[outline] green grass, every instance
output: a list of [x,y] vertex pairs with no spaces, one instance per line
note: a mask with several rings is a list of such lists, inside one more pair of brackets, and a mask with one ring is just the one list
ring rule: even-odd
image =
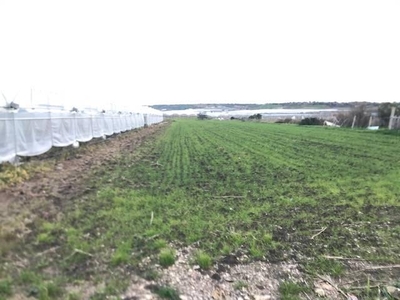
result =
[[314,275],[321,274],[327,274],[335,276],[339,276],[343,274],[345,270],[345,268],[343,264],[339,261],[334,260],[332,259],[328,259],[321,257],[315,257],[317,258],[313,258],[310,262],[305,263],[305,269],[310,273]]
[[[400,172],[397,153],[400,143],[399,138],[352,130],[231,122],[219,122],[179,121],[174,123],[164,136],[155,143],[150,143],[143,149],[140,162],[129,164],[130,158],[126,156],[123,166],[110,175],[113,182],[100,190],[95,200],[87,205],[101,213],[104,220],[112,222],[107,231],[117,239],[124,239],[134,231],[142,240],[158,234],[166,241],[181,241],[187,243],[200,242],[203,250],[215,255],[221,254],[221,249],[235,249],[244,245],[254,258],[283,259],[276,256],[292,247],[293,242],[300,242],[299,250],[310,256],[326,253],[333,255],[342,251],[371,258],[368,249],[376,244],[380,236],[379,228],[394,218],[399,209],[400,184],[395,184]],[[385,236],[376,257],[385,253],[395,254],[396,247],[392,237]],[[309,239],[315,231],[326,226],[327,230],[313,240]],[[133,190],[127,187],[123,178],[140,187]],[[85,226],[103,225],[89,218]],[[158,243],[149,241],[147,245],[156,248]],[[151,212],[155,212],[151,227],[149,223]],[[371,230],[378,235],[368,234]]]
[[6,299],[7,296],[11,296],[13,291],[12,286],[12,285],[11,281],[7,279],[8,280],[0,280],[0,299]]
[[162,249],[159,255],[159,261],[160,265],[164,267],[168,267],[174,264],[175,262],[175,251],[172,249]]
[[180,299],[179,294],[174,288],[166,286],[167,287],[161,287],[155,290],[155,293],[163,299],[178,300]]
[[236,282],[235,282],[233,286],[235,288],[233,289],[240,290],[244,289],[248,287],[248,284],[245,282],[240,280]]
[[34,272],[27,270],[23,270],[20,275],[20,281],[21,283],[26,285],[31,284],[37,284],[41,282],[41,279],[39,275]]
[[52,243],[54,241],[54,237],[48,233],[40,233],[37,238],[37,242],[40,243]]
[[211,268],[212,264],[212,258],[207,254],[202,251],[198,251],[195,256],[195,263],[200,266],[203,270],[207,270]]
[[80,295],[79,295],[75,293],[70,293],[67,298],[69,300],[79,300],[81,299]]
[[304,286],[298,283],[297,283],[290,281],[285,281],[280,284],[279,289],[280,294],[282,300],[299,300],[304,298],[300,297],[301,293],[305,292],[309,289]]
[[[171,244],[182,246],[195,244],[198,250],[208,254],[199,260],[205,269],[221,256],[240,250],[246,252],[250,259],[277,262],[295,258],[308,273],[341,276],[347,265],[325,259],[324,255],[362,258],[379,263],[400,262],[400,225],[399,221],[400,177],[400,140],[398,135],[388,135],[360,130],[257,123],[252,122],[179,120],[174,122],[156,139],[150,139],[134,153],[123,153],[116,163],[99,170],[92,176],[91,190],[75,201],[65,204],[63,218],[58,221],[42,223],[37,231],[34,251],[42,251],[57,243],[63,256],[62,260],[52,262],[66,274],[72,270],[77,278],[87,278],[92,275],[81,266],[100,261],[112,270],[119,269],[138,270],[141,261],[148,256],[165,267],[175,262],[175,252],[164,247]],[[71,256],[75,248],[94,255],[77,254]],[[52,264],[43,258],[38,264]],[[25,281],[35,280],[26,275]],[[283,292],[294,298],[292,292]]]
[[48,282],[45,287],[45,288],[48,298],[53,299],[58,297],[62,295],[63,291],[57,283],[52,282]]
[[[179,242],[185,244],[199,243],[200,249],[214,258],[241,248],[246,249],[250,257],[274,262],[289,258],[317,258],[322,255],[357,256],[381,262],[399,260],[398,231],[387,232],[387,223],[398,224],[400,189],[398,181],[400,174],[399,156],[400,140],[397,136],[383,135],[359,130],[256,123],[180,120],[172,123],[163,135],[154,141],[148,141],[136,154],[123,156],[112,171],[96,177],[99,190],[68,213],[65,228],[74,224],[74,235],[68,234],[67,239],[71,249],[85,247],[88,252],[101,251],[100,245],[119,249],[111,257],[111,264],[139,262],[144,255],[155,254],[169,242]],[[336,276],[341,273],[340,267],[324,266],[324,271]],[[85,232],[93,232],[93,237],[89,245],[83,237]],[[122,242],[129,245],[129,249],[119,250]],[[325,227],[325,231],[312,239],[313,235]],[[94,210],[97,214],[84,214]]]
[[150,269],[148,270],[146,270],[142,275],[143,278],[150,281],[153,281],[159,278],[160,276],[160,274],[156,271],[158,270]]
[[128,263],[129,260],[131,255],[131,248],[129,244],[124,242],[122,243],[121,243],[113,254],[111,258],[111,264],[113,264],[115,266]]

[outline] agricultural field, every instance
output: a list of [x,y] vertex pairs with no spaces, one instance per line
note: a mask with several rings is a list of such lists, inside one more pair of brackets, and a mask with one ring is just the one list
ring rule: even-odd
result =
[[[46,214],[39,214],[29,225],[29,233],[18,239],[9,234],[1,238],[0,300],[22,294],[42,299],[118,299],[151,299],[155,297],[172,299],[317,299],[325,297],[331,299],[396,299],[400,281],[400,136],[393,134],[361,130],[233,121],[176,120],[161,126],[133,149],[128,145],[118,148],[119,154],[90,170],[90,175],[81,180],[78,191]],[[11,240],[14,246],[4,246]]]

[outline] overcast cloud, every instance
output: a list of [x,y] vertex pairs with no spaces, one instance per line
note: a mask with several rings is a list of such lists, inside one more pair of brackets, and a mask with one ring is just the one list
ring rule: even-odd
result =
[[30,87],[49,95],[50,102],[74,102],[87,105],[101,105],[112,102],[120,105],[145,104],[228,102],[255,103],[294,101],[400,101],[400,1],[337,0],[333,1],[316,0],[270,1],[188,1],[114,1],[39,1],[0,0],[0,89],[11,99],[20,90],[19,101],[25,101]]

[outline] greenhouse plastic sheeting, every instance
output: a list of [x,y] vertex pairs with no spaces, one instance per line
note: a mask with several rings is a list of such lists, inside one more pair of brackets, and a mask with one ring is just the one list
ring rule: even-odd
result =
[[63,147],[71,145],[75,141],[75,137],[74,120],[73,122],[74,117],[72,114],[62,113],[51,113],[52,122],[52,136],[53,146]]
[[15,128],[15,139],[17,155],[24,156],[32,156],[39,155],[51,149],[52,145],[52,129],[50,115],[48,112],[42,113],[36,113],[34,118],[27,112],[21,112],[17,114],[14,114],[15,122],[14,124]]
[[149,125],[164,121],[162,115],[137,113],[128,113],[108,114],[104,113],[88,114],[77,112],[55,111],[10,111],[4,110],[0,112],[0,162],[10,161],[14,161],[17,156],[33,156],[42,154],[49,150],[54,146],[59,147],[69,146],[75,142],[86,142],[92,139],[114,134],[145,126],[145,119]]
[[10,161],[14,159],[16,151],[15,138],[15,133],[13,116],[8,113],[4,113],[0,112],[0,161]]

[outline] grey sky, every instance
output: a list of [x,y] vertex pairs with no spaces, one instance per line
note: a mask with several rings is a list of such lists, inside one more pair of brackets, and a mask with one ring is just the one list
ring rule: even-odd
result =
[[21,102],[31,87],[49,94],[50,102],[74,101],[80,104],[97,105],[113,102],[121,105],[144,104],[228,102],[253,103],[296,101],[400,101],[400,1],[339,0],[335,1],[308,0],[278,1],[90,1],[36,1],[0,0],[0,89],[13,96],[19,89]]

